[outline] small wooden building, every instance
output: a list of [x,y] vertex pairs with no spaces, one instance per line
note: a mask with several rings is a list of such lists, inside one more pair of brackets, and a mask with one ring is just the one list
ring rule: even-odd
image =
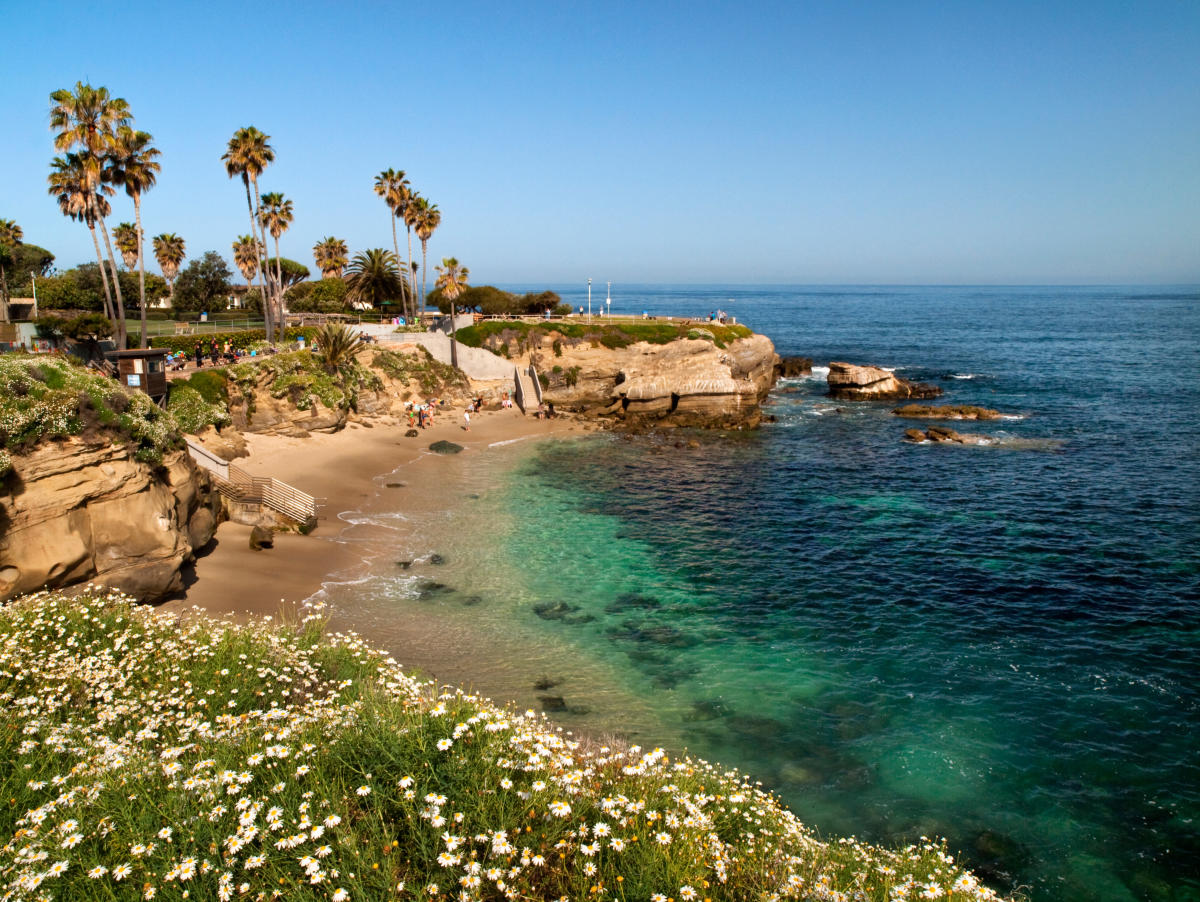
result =
[[105,353],[106,358],[113,361],[117,368],[117,377],[121,384],[131,389],[144,392],[161,405],[165,403],[167,393],[166,362],[167,349],[135,349]]

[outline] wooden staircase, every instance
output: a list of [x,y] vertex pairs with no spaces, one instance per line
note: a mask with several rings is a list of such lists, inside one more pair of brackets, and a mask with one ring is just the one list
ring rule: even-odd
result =
[[273,477],[255,476],[214,454],[198,444],[186,439],[189,454],[198,465],[210,473],[219,492],[231,507],[231,513],[253,513],[266,508],[294,523],[305,532],[316,525],[317,499]]

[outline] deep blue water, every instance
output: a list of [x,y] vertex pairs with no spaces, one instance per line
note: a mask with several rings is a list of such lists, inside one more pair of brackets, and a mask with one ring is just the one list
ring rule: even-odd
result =
[[[508,540],[513,555],[527,562],[533,597],[568,598],[579,616],[541,626],[622,666],[636,690],[661,704],[661,716],[694,753],[748,770],[822,831],[893,842],[940,834],[1001,891],[1027,886],[1034,900],[1197,899],[1200,895],[1200,294],[1198,288],[849,288],[617,286],[612,311],[698,316],[719,307],[772,338],[781,354],[882,365],[946,389],[941,403],[984,405],[1020,418],[954,427],[999,437],[991,448],[902,443],[907,426],[884,405],[830,401],[822,375],[779,385],[769,410],[778,420],[753,433],[698,436],[700,448],[677,447],[678,435],[542,445],[512,483],[508,503],[523,525]],[[586,291],[558,289],[568,303],[586,305]]]

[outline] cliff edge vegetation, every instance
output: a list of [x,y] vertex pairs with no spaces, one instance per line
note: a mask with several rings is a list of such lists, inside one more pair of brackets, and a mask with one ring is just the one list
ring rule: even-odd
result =
[[537,715],[500,709],[486,700],[415,679],[354,635],[324,634],[317,611],[294,626],[174,618],[95,590],[73,599],[49,593],[27,597],[0,611],[0,794],[0,881],[5,899],[146,899],[441,900],[681,900],[995,898],[933,841],[891,851],[848,840],[825,842],[747,778],[690,759],[672,760],[663,751],[580,742]]

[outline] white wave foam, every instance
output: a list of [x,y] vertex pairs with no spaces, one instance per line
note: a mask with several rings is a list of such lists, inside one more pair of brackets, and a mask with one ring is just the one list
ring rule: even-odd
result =
[[488,447],[497,447],[512,444],[526,440],[527,436],[524,436],[511,439],[498,441],[489,443]]
[[829,370],[829,366],[813,366],[811,370],[811,378],[819,376],[823,378],[828,376]]

